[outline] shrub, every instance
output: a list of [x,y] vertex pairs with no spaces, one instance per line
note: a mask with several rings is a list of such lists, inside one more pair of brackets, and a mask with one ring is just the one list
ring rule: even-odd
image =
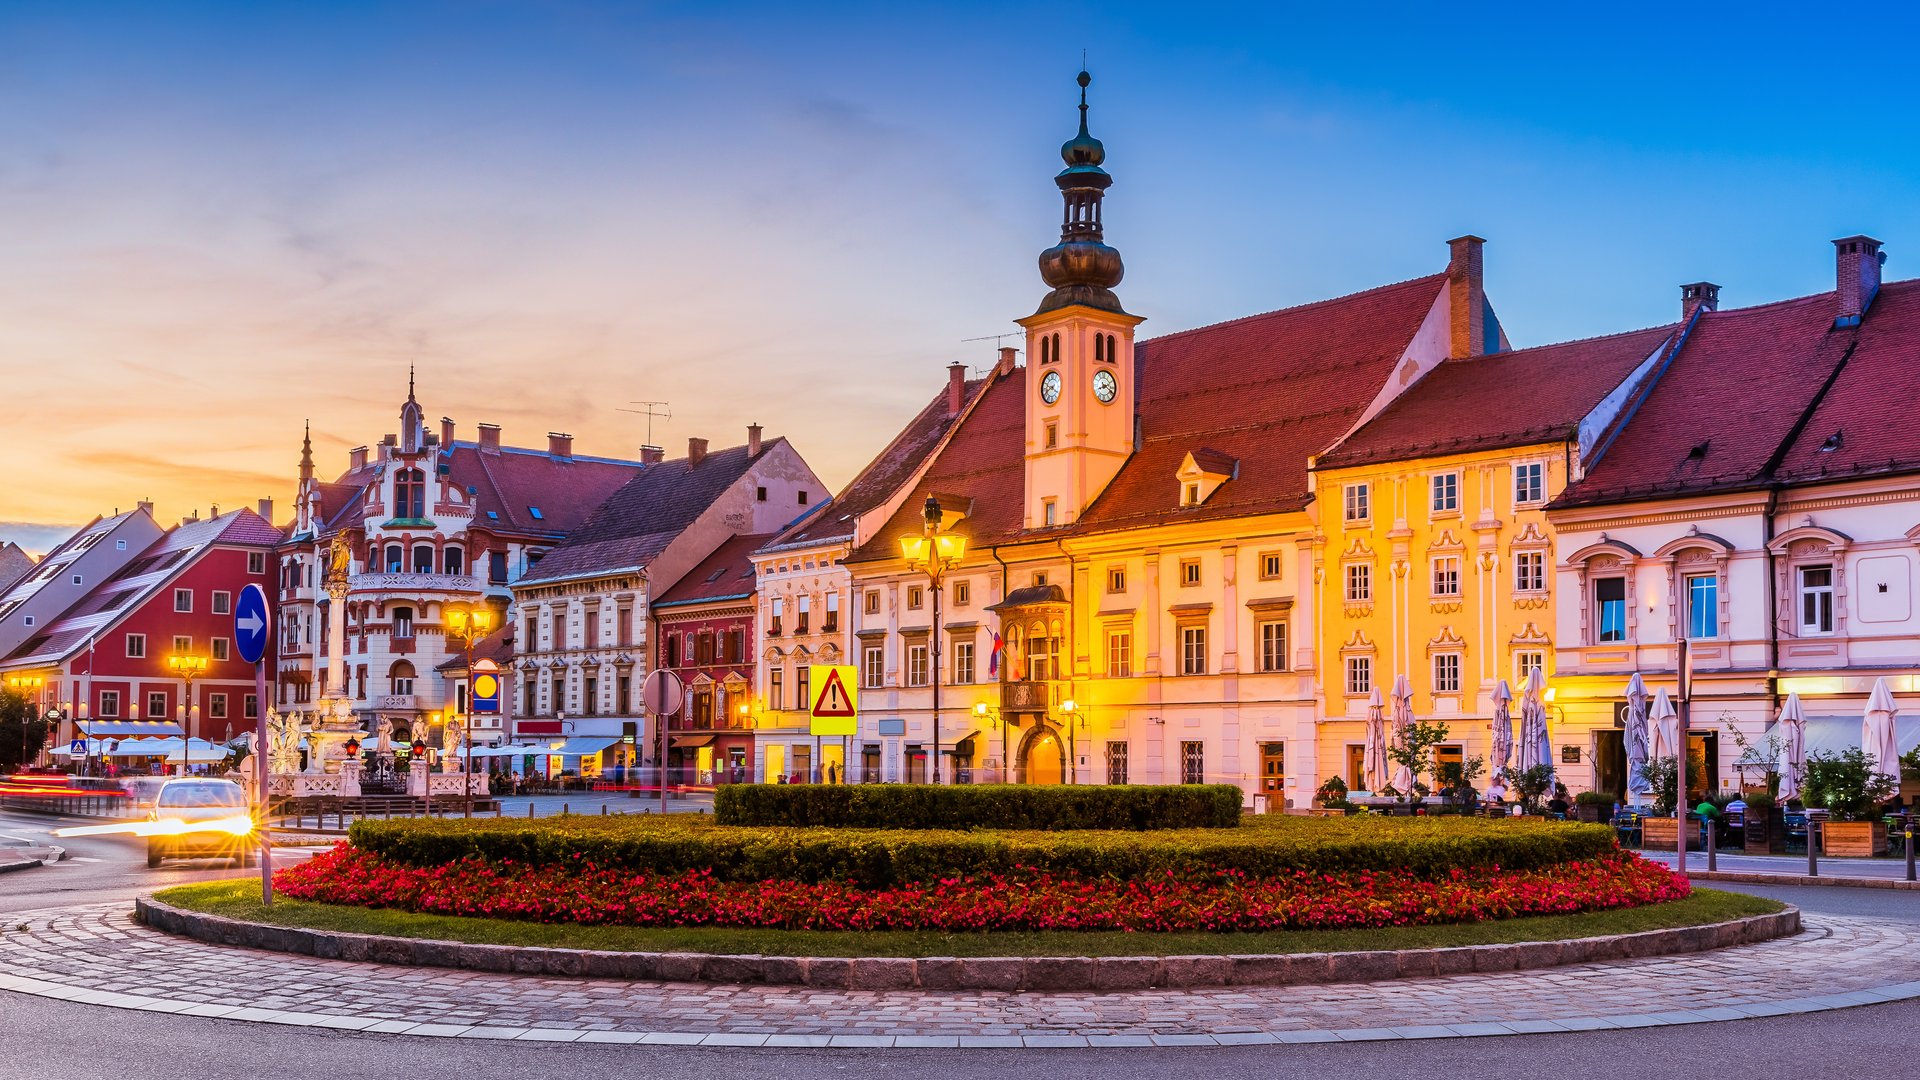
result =
[[1757,815],[1764,816],[1771,813],[1776,807],[1777,802],[1775,796],[1771,792],[1758,791],[1746,796],[1746,814],[1750,817]]
[[1614,796],[1609,793],[1592,791],[1584,791],[1577,794],[1574,800],[1577,805],[1597,805],[1611,807],[1615,801]]
[[720,786],[715,796],[715,820],[726,825],[912,829],[1033,829],[1037,830],[1231,828],[1241,824],[1242,791],[1232,785],[788,785],[738,784]]
[[1898,778],[1874,770],[1872,762],[1860,747],[1852,747],[1838,754],[1825,750],[1814,754],[1805,763],[1805,801],[1808,806],[1828,808],[1838,819],[1848,821],[1868,818],[1897,791]]
[[543,865],[582,861],[605,867],[662,873],[710,870],[720,881],[845,881],[872,888],[961,876],[1039,872],[1131,881],[1163,873],[1196,880],[1234,872],[1261,879],[1290,873],[1403,870],[1420,877],[1440,877],[1462,868],[1534,869],[1607,854],[1615,849],[1612,831],[1605,826],[1458,818],[1308,818],[1264,816],[1234,830],[1090,831],[1023,832],[737,827],[681,818],[627,816],[470,821],[423,819],[357,822],[350,831],[352,845],[396,862],[427,867],[474,857],[496,864]]

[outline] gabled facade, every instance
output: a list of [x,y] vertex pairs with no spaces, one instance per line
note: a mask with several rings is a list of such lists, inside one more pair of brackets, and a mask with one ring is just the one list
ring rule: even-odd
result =
[[0,595],[14,584],[31,574],[38,561],[15,542],[0,543]]
[[155,542],[165,531],[153,518],[151,504],[142,502],[133,511],[95,519],[42,558],[32,572],[17,580],[0,595],[0,656],[11,655],[26,641],[44,632],[59,616],[83,600],[98,584],[124,568]]
[[753,711],[756,642],[754,552],[772,536],[748,534],[728,539],[651,604],[657,631],[653,666],[676,673],[687,691],[680,712],[667,717],[667,765],[674,782],[703,786],[752,780],[755,756]]

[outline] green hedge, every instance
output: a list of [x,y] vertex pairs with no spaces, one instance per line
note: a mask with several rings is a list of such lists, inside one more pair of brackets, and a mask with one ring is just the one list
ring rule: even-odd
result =
[[1024,869],[1129,880],[1162,873],[1200,877],[1231,870],[1262,878],[1296,871],[1405,870],[1430,878],[1463,867],[1537,868],[1614,851],[1614,833],[1606,826],[1548,822],[1536,819],[1261,817],[1238,829],[1026,832],[733,827],[686,817],[570,817],[538,819],[360,821],[350,828],[353,845],[409,865],[431,866],[475,855],[494,863],[543,864],[580,860],[603,866],[671,873],[708,868],[721,880],[849,880],[870,888],[970,874],[1019,872]]
[[736,784],[720,786],[715,795],[715,820],[724,825],[910,829],[1125,830],[1237,827],[1241,822],[1243,793],[1233,785],[813,785]]

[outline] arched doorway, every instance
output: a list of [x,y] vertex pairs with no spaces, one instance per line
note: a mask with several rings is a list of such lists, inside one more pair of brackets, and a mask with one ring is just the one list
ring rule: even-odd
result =
[[1035,730],[1024,740],[1021,749],[1021,766],[1024,782],[1031,784],[1061,784],[1064,778],[1064,751],[1059,736],[1051,729],[1042,727]]

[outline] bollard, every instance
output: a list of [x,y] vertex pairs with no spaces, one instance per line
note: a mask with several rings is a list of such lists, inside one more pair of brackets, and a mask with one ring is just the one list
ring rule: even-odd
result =
[[1709,873],[1717,871],[1717,829],[1713,819],[1709,818],[1705,821],[1707,856],[1707,869]]
[[1910,821],[1904,830],[1905,848],[1905,879],[1910,882],[1920,880],[1916,878],[1916,853],[1913,828]]
[[562,816],[566,816],[570,815],[570,803],[563,803]]
[[1818,877],[1817,844],[1816,840],[1817,822],[1809,817],[1807,825],[1807,843],[1808,876],[1813,877]]
[[601,816],[607,816],[608,812],[608,806],[604,802],[601,806]]

